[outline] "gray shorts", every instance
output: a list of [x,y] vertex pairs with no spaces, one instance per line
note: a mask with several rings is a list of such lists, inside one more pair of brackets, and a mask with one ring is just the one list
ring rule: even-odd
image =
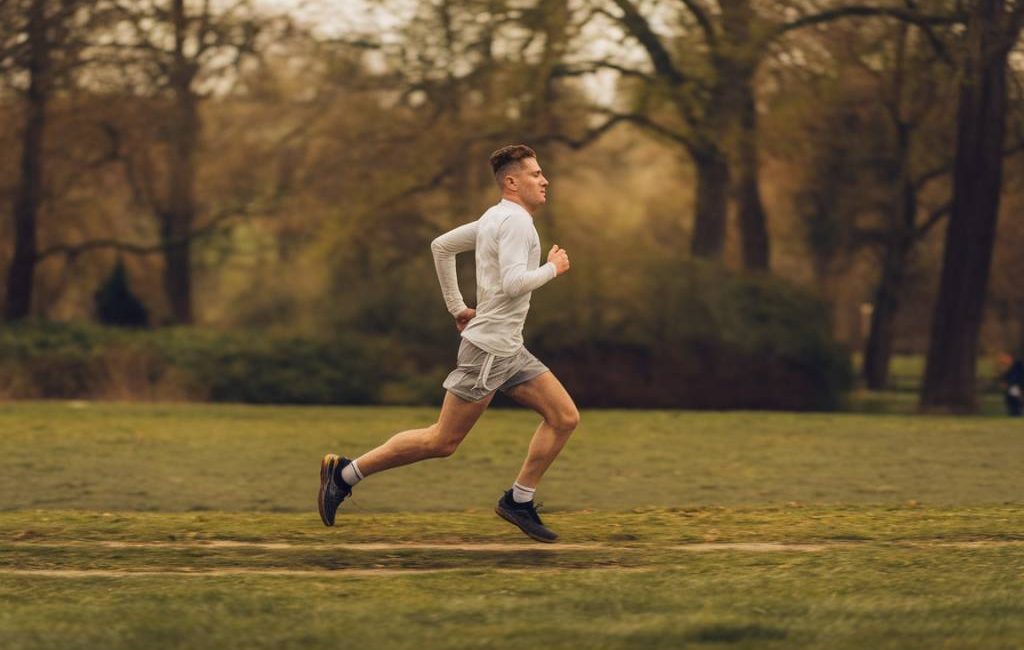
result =
[[509,357],[500,357],[487,353],[463,338],[458,353],[458,367],[449,374],[442,385],[446,390],[465,400],[475,402],[481,400],[497,390],[506,391],[515,386],[526,382],[548,371],[548,368],[524,347]]

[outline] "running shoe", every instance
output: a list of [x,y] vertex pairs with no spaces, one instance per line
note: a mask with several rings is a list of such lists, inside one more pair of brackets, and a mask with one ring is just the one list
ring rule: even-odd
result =
[[351,493],[351,487],[341,480],[335,478],[336,474],[340,474],[340,469],[351,463],[349,459],[329,453],[322,458],[320,474],[320,487],[318,495],[318,508],[320,516],[325,526],[333,526],[337,509],[341,504]]
[[542,522],[532,500],[525,503],[516,503],[512,497],[512,490],[507,490],[499,500],[495,509],[496,513],[501,517],[519,528],[528,536],[537,541],[548,543],[554,542],[558,539],[558,535],[546,527]]

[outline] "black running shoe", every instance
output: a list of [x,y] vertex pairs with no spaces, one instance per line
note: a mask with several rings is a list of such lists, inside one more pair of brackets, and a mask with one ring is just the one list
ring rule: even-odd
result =
[[525,503],[516,503],[512,497],[512,490],[508,490],[499,500],[495,509],[496,513],[504,519],[518,527],[528,536],[537,541],[548,543],[554,542],[558,539],[558,535],[546,527],[542,522],[534,506],[533,501]]
[[325,526],[334,526],[336,512],[341,503],[351,494],[351,487],[342,481],[335,479],[336,472],[350,463],[349,459],[328,453],[322,460],[320,474],[320,487],[318,495],[318,507],[320,516]]

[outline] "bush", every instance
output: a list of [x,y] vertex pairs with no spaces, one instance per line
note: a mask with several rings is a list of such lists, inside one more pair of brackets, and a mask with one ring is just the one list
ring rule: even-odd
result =
[[[848,353],[831,340],[825,310],[816,298],[772,277],[731,274],[715,266],[692,262],[654,261],[616,286],[599,288],[599,299],[588,302],[578,283],[556,283],[539,294],[527,331],[529,348],[554,370],[580,406],[734,409],[824,410],[838,408],[853,379]],[[39,324],[0,329],[0,395],[15,397],[90,397],[132,399],[201,399],[262,403],[343,404],[436,404],[444,396],[440,384],[455,359],[458,340],[449,322],[444,329],[424,326],[421,341],[397,333],[387,336],[354,333],[354,325],[339,329],[348,333],[330,341],[245,331],[223,332],[186,328],[138,331],[69,324]]]
[[220,333],[185,327],[154,331],[129,331],[78,324],[43,323],[4,328],[0,334],[0,392],[12,398],[204,399],[256,403],[354,404],[375,402],[380,385],[388,378],[368,358],[365,345],[357,341],[325,341],[242,332]]
[[148,312],[144,305],[132,291],[129,286],[127,271],[122,260],[119,258],[111,273],[94,295],[97,319],[103,324],[124,327],[147,327],[149,321]]
[[831,339],[826,313],[820,301],[805,292],[771,277],[733,274],[715,266],[694,262],[677,262],[653,268],[645,288],[622,297],[623,304],[615,304],[621,316],[589,324],[586,340],[578,336],[575,328],[545,322],[529,345],[560,377],[580,406],[612,406],[672,408],[825,410],[838,408],[853,379],[848,352]]

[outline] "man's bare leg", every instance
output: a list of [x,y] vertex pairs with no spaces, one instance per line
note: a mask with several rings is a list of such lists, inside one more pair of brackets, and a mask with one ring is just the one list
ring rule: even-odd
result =
[[396,434],[383,444],[352,461],[332,453],[327,453],[321,461],[320,476],[320,487],[317,498],[319,514],[325,526],[334,526],[337,508],[351,494],[353,486],[368,475],[426,459],[452,455],[492,400],[492,395],[478,402],[465,401],[451,393],[447,393],[437,422],[429,427],[405,431]]
[[508,391],[509,395],[519,403],[538,412],[543,418],[530,443],[527,456],[515,481],[524,487],[536,488],[544,474],[558,455],[579,423],[579,413],[573,401],[559,380],[549,371],[529,381],[514,387]]
[[449,392],[446,396],[437,422],[429,427],[404,431],[396,434],[381,445],[357,458],[360,473],[365,477],[378,472],[431,458],[446,457],[452,455],[493,399],[493,394],[477,402],[469,402]]
[[514,399],[540,413],[543,418],[530,443],[526,459],[513,486],[499,500],[495,510],[498,515],[519,528],[528,536],[538,541],[550,543],[557,541],[558,535],[544,525],[537,512],[533,502],[534,491],[546,471],[565,445],[579,421],[579,414],[574,403],[562,385],[550,371],[507,391]]

